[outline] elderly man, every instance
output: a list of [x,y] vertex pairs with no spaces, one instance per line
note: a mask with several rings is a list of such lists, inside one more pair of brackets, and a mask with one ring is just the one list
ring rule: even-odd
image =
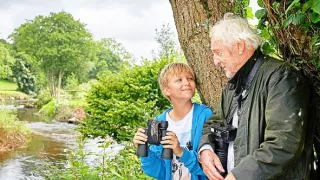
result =
[[[199,147],[199,157],[204,171],[209,179],[224,179],[221,174],[226,173],[226,179],[248,180],[271,179],[308,179],[312,154],[313,127],[314,121],[309,118],[309,111],[311,92],[309,84],[298,71],[287,63],[264,55],[259,49],[261,39],[255,30],[251,28],[246,19],[227,13],[224,18],[213,26],[211,34],[211,42],[214,64],[221,67],[229,80],[222,94],[220,103],[216,109],[216,114],[209,119],[204,126],[203,133]],[[215,143],[219,137],[213,137],[212,123],[224,122],[224,126],[228,125],[237,128],[235,139],[227,143],[225,162],[227,166],[223,167],[217,154]]]

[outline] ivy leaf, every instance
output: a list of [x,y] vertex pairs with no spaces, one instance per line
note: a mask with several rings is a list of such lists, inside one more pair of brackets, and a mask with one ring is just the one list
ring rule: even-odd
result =
[[297,2],[298,4],[300,0],[294,0],[289,6],[285,12],[286,15],[288,11],[294,7],[295,4],[296,6]]
[[260,19],[266,15],[266,13],[265,9],[259,9],[261,10],[257,10],[255,14],[256,18],[259,19]]
[[258,0],[257,2],[258,6],[260,6],[262,9],[264,6],[264,4],[262,0]]
[[280,7],[280,3],[278,2],[274,2],[273,1],[272,6],[274,9],[278,9]]
[[254,17],[254,13],[253,15],[252,8],[251,7],[247,7],[246,10],[246,14],[247,18],[253,19]]
[[310,14],[310,18],[312,23],[316,23],[320,21],[320,15],[318,13],[312,12],[314,13]]
[[319,14],[320,14],[320,1],[319,0],[315,0],[314,2],[313,0],[313,4],[311,8],[313,11]]
[[262,45],[262,49],[263,53],[268,55],[274,53],[275,52],[271,45],[269,44],[271,43],[266,42]]

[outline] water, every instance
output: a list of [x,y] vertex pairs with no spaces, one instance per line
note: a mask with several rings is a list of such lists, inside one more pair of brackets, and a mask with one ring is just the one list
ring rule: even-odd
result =
[[[18,117],[22,121],[26,121],[27,126],[31,129],[32,133],[31,141],[25,148],[8,153],[0,155],[0,180],[41,180],[45,179],[38,174],[39,170],[44,171],[45,169],[45,162],[51,162],[58,165],[62,165],[66,160],[66,150],[76,150],[78,146],[77,139],[80,134],[77,130],[76,132],[77,125],[70,124],[53,121],[48,121],[50,118],[35,114],[39,110],[25,108],[21,106],[22,101],[9,102],[9,105],[2,106],[2,108],[16,108]],[[95,139],[88,139],[84,147],[85,152],[102,153],[103,149],[99,147],[104,140],[97,138]],[[114,155],[124,147],[122,145],[112,144],[106,151],[110,150],[110,155]],[[87,163],[93,163],[97,161],[97,157],[92,155],[87,157]]]

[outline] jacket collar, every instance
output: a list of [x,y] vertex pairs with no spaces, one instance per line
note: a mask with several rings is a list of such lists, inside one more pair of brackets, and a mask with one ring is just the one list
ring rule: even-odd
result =
[[254,53],[249,59],[237,72],[228,82],[227,84],[227,88],[230,90],[235,90],[236,94],[236,95],[240,93],[245,85],[246,82],[245,81],[247,77],[251,71],[257,59],[257,58],[261,53],[261,52],[258,47],[257,49]]

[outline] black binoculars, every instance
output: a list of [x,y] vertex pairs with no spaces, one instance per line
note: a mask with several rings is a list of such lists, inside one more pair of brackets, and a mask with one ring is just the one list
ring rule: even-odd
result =
[[[147,157],[148,155],[148,144],[159,145],[162,138],[162,137],[166,136],[168,126],[168,122],[166,121],[160,121],[152,120],[148,120],[148,127],[149,128],[145,129],[145,134],[148,136],[147,141],[145,144],[139,144],[138,147],[136,155],[142,157]],[[169,148],[163,148],[161,156],[162,159],[172,159],[173,157],[173,150]]]

